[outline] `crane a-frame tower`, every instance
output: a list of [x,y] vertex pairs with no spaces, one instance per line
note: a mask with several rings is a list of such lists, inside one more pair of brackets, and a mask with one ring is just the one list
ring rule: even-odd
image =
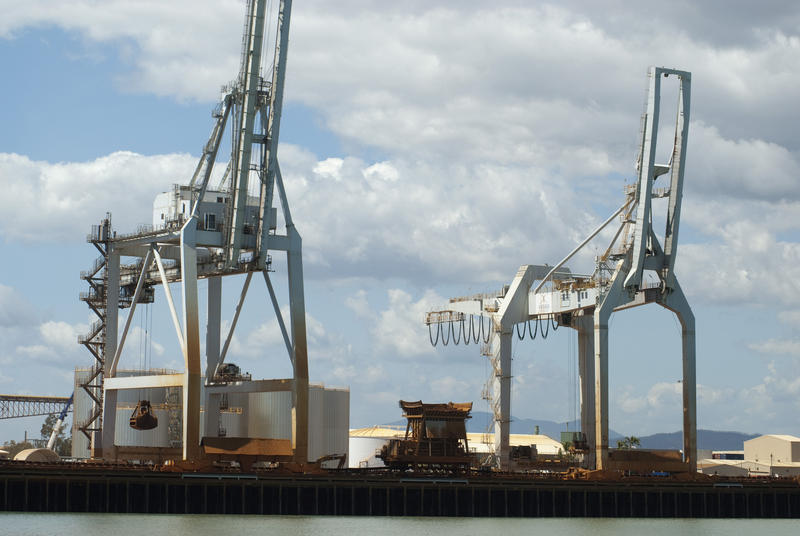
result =
[[[451,299],[447,309],[428,313],[426,323],[458,340],[480,342],[473,316],[490,317],[492,327],[486,330],[486,353],[492,361],[494,372],[492,400],[494,419],[495,450],[501,469],[509,466],[509,448],[512,339],[516,328],[517,335],[534,334],[542,323],[568,326],[577,330],[581,404],[581,425],[589,448],[588,465],[600,469],[608,468],[608,325],[612,312],[654,302],[674,312],[682,325],[683,455],[689,471],[696,471],[696,397],[694,316],[676,277],[675,270],[689,120],[691,76],[689,72],[652,66],[649,71],[649,88],[636,169],[638,177],[636,183],[625,190],[625,202],[610,217],[555,266],[523,264],[509,286],[496,294]],[[677,113],[671,154],[668,164],[656,164],[656,150],[659,127],[662,78],[673,76],[679,80]],[[597,259],[594,274],[587,276],[575,275],[564,265],[617,217],[622,219],[610,245]],[[652,199],[667,198],[666,225],[662,244],[653,227]],[[654,189],[656,178],[669,175],[669,185]],[[647,284],[645,271],[657,276],[658,284]]]
[[[90,271],[81,274],[91,287],[82,297],[99,318],[81,341],[96,359],[92,375],[82,386],[94,402],[92,413],[79,427],[91,440],[93,457],[115,458],[119,453],[114,441],[117,392],[124,389],[179,388],[182,393],[181,458],[189,461],[199,458],[201,387],[205,381],[205,436],[213,436],[218,428],[220,400],[225,393],[292,391],[292,457],[299,463],[307,462],[308,436],[308,373],[301,240],[293,222],[277,157],[292,0],[280,0],[272,68],[267,73],[261,71],[268,0],[248,0],[239,77],[228,86],[213,114],[217,120],[190,182],[158,196],[154,204],[154,225],[123,236],[112,231],[109,217],[93,229],[89,239],[102,254]],[[263,277],[284,340],[294,377],[268,380],[221,379],[218,373],[225,359],[253,274]],[[162,285],[186,368],[181,373],[126,377],[117,376],[120,358],[137,304],[152,302],[156,285]],[[221,277],[244,274],[244,282],[229,331],[223,339],[221,331]],[[284,321],[271,279],[271,252],[286,252],[289,299],[289,319]],[[208,280],[205,368],[201,362],[198,279]],[[218,153],[227,130],[230,126],[231,158],[217,188],[209,187]],[[169,283],[180,283],[182,312],[180,320]],[[130,309],[120,332],[118,311],[124,307]],[[285,230],[277,227],[277,206],[281,208]],[[121,263],[122,258],[133,259],[132,263]]]

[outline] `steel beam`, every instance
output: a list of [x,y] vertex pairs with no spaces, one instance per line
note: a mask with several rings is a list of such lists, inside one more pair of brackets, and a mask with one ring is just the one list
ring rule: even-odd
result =
[[293,405],[293,445],[295,461],[304,464],[308,462],[308,426],[309,412],[308,403],[309,379],[303,279],[302,254],[302,240],[295,227],[287,229],[290,242],[290,248],[287,254],[288,282],[290,306],[290,318],[292,342],[294,358],[293,365],[294,374]]
[[201,375],[198,306],[197,270],[197,259],[195,241],[197,222],[196,218],[190,218],[181,230],[181,247],[182,259],[181,266],[183,293],[183,323],[185,347],[184,358],[185,372],[183,390],[183,423],[183,460],[197,460],[200,455],[200,436],[199,432],[200,400],[202,380]]
[[152,388],[182,387],[184,383],[184,374],[180,373],[178,374],[130,376],[107,378],[104,385],[106,392],[114,390],[147,389]]
[[218,276],[208,278],[207,324],[206,329],[206,381],[211,381],[216,371],[219,362],[220,354],[221,330],[221,307],[222,285],[222,278]]

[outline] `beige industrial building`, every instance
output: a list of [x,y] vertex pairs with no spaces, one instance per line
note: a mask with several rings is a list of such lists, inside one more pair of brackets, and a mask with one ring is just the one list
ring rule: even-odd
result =
[[791,477],[800,475],[800,438],[790,435],[769,434],[761,436],[744,442],[743,460],[727,459],[705,459],[700,461],[698,465],[698,471],[708,474],[722,476],[768,476]]

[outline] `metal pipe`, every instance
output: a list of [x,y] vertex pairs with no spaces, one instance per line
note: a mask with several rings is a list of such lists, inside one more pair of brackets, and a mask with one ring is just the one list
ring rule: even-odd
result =
[[158,248],[154,247],[152,249],[162,282],[166,297],[170,310],[173,322],[181,349],[183,355],[185,353],[185,342],[183,336],[182,331],[170,289],[169,284]]
[[293,368],[295,367],[295,360],[294,351],[286,329],[275,293],[266,269],[262,271],[266,283],[275,312],[284,340]]

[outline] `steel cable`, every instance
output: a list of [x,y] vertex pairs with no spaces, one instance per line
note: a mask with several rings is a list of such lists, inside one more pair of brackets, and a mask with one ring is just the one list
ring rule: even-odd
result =
[[[463,326],[459,321],[458,326],[458,334],[457,338],[455,335],[455,331],[453,331],[454,335],[453,336],[453,343],[457,346],[460,342],[462,337],[463,331]],[[450,324],[452,328],[453,322],[451,320]]]
[[438,343],[439,339],[440,331],[440,324],[436,322],[437,328],[437,333],[436,338],[434,341],[432,334],[431,324],[429,322],[428,326],[429,330],[429,339],[433,347],[436,347]]
[[519,323],[515,325],[517,336],[520,341],[524,340],[526,335],[526,329],[527,324],[523,322],[522,324],[523,326],[521,335],[520,336]]
[[[442,342],[443,346],[447,346],[448,345],[450,341],[450,337],[452,330],[452,322],[448,322],[442,335]],[[443,336],[447,333],[447,339]]]
[[[485,337],[483,340],[484,344],[488,343],[491,335],[491,331],[492,327],[491,316],[489,319],[489,327],[487,328]],[[481,315],[481,327],[483,333],[483,318]]]
[[481,334],[480,336],[480,331],[475,329],[473,324],[474,320],[474,315],[470,315],[470,320],[471,328],[473,335],[473,340],[474,344],[478,344],[480,342]]

